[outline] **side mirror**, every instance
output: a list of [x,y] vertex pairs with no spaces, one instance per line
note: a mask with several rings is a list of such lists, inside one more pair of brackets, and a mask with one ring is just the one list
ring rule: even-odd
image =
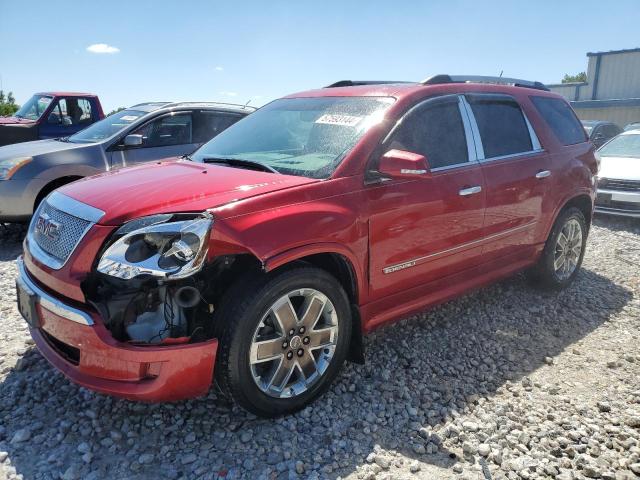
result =
[[394,178],[408,178],[425,177],[429,175],[429,166],[426,157],[423,155],[407,151],[392,149],[387,152],[381,157],[378,170],[382,174]]
[[127,146],[139,146],[143,144],[143,136],[140,134],[129,134],[131,135],[127,135],[124,139],[124,145]]

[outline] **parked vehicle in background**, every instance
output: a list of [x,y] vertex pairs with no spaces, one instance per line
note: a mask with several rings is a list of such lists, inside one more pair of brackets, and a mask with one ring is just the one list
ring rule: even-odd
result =
[[624,131],[634,130],[636,129],[640,129],[640,122],[635,122],[628,124],[624,127]]
[[593,143],[596,148],[598,148],[615,136],[622,132],[622,129],[614,123],[605,121],[583,120],[582,122],[583,126],[589,137],[589,140]]
[[0,117],[0,146],[5,145],[36,140],[69,136],[104,118],[104,114],[98,97],[94,94],[69,92],[44,92],[33,95],[12,117]]
[[118,112],[69,137],[38,141],[0,147],[0,222],[14,222],[28,220],[42,199],[56,188],[81,178],[122,167],[191,153],[204,143],[255,109],[250,107],[231,104],[184,102],[178,103],[154,102],[140,104]]
[[640,217],[640,130],[629,130],[616,137],[598,150],[597,155],[600,162],[600,167],[596,203],[596,212],[635,217]]
[[580,269],[592,214],[597,166],[593,147],[568,102],[539,83],[513,79],[440,75],[419,83],[339,82],[334,86],[293,95],[271,102],[211,140],[192,155],[192,160],[143,165],[82,180],[56,190],[42,202],[29,227],[23,258],[19,259],[18,304],[38,348],[49,361],[72,380],[94,390],[132,399],[152,401],[172,400],[206,394],[214,376],[224,393],[257,415],[272,416],[299,410],[328,389],[345,359],[364,361],[362,334],[526,268],[533,281],[556,290],[570,285]]

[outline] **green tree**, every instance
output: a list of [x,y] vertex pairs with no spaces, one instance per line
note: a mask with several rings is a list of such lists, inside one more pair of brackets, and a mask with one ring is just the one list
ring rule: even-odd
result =
[[116,113],[126,109],[125,107],[120,107],[114,110],[113,110],[106,115],[109,116]]
[[585,72],[580,72],[579,74],[573,75],[565,74],[561,82],[563,83],[567,83],[586,82],[587,80],[587,76]]
[[12,92],[8,92],[6,97],[4,91],[0,90],[0,116],[8,116],[12,115],[19,109],[19,105],[15,104],[15,98]]

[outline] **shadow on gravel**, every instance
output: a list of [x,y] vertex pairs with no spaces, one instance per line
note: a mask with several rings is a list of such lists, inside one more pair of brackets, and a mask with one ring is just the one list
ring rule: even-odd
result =
[[593,225],[606,228],[613,232],[619,232],[630,233],[640,235],[640,218],[634,218],[599,214],[595,214],[593,221]]
[[26,225],[18,224],[5,224],[7,225],[0,224],[0,261],[8,261],[16,259],[22,252],[22,242],[26,233],[27,227]]
[[[61,374],[53,370],[32,346],[0,384],[0,452],[7,452],[12,468],[26,479],[132,478],[141,479],[174,478],[295,478],[296,461],[304,479],[314,470],[320,478],[345,477],[367,462],[367,457],[381,448],[399,453],[390,461],[414,461],[449,470],[459,452],[448,452],[442,445],[442,436],[458,413],[518,381],[607,321],[630,301],[633,293],[591,270],[583,269],[572,287],[562,292],[541,292],[529,287],[520,275],[380,330],[366,338],[367,364],[363,366],[348,364],[330,391],[311,406],[295,415],[274,420],[257,419],[231,406],[212,392],[206,398],[173,404],[153,405],[135,403],[98,395],[69,383]],[[12,260],[20,251],[16,245],[6,250],[0,237],[0,260]],[[545,387],[553,395],[553,384]]]

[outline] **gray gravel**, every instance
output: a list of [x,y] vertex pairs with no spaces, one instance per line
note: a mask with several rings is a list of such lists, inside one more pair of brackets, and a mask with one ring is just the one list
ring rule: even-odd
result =
[[175,404],[147,405],[105,397],[74,386],[39,356],[15,307],[14,278],[24,230],[14,225],[0,232],[0,478],[50,479],[265,478],[347,478],[351,479],[444,478],[495,479],[572,478],[640,479],[640,221],[598,218],[593,229],[583,270],[572,288],[557,294],[532,290],[520,275],[369,335],[366,343],[368,364],[347,366],[330,392],[304,411],[272,422],[256,418],[230,406],[212,392],[207,398]]

